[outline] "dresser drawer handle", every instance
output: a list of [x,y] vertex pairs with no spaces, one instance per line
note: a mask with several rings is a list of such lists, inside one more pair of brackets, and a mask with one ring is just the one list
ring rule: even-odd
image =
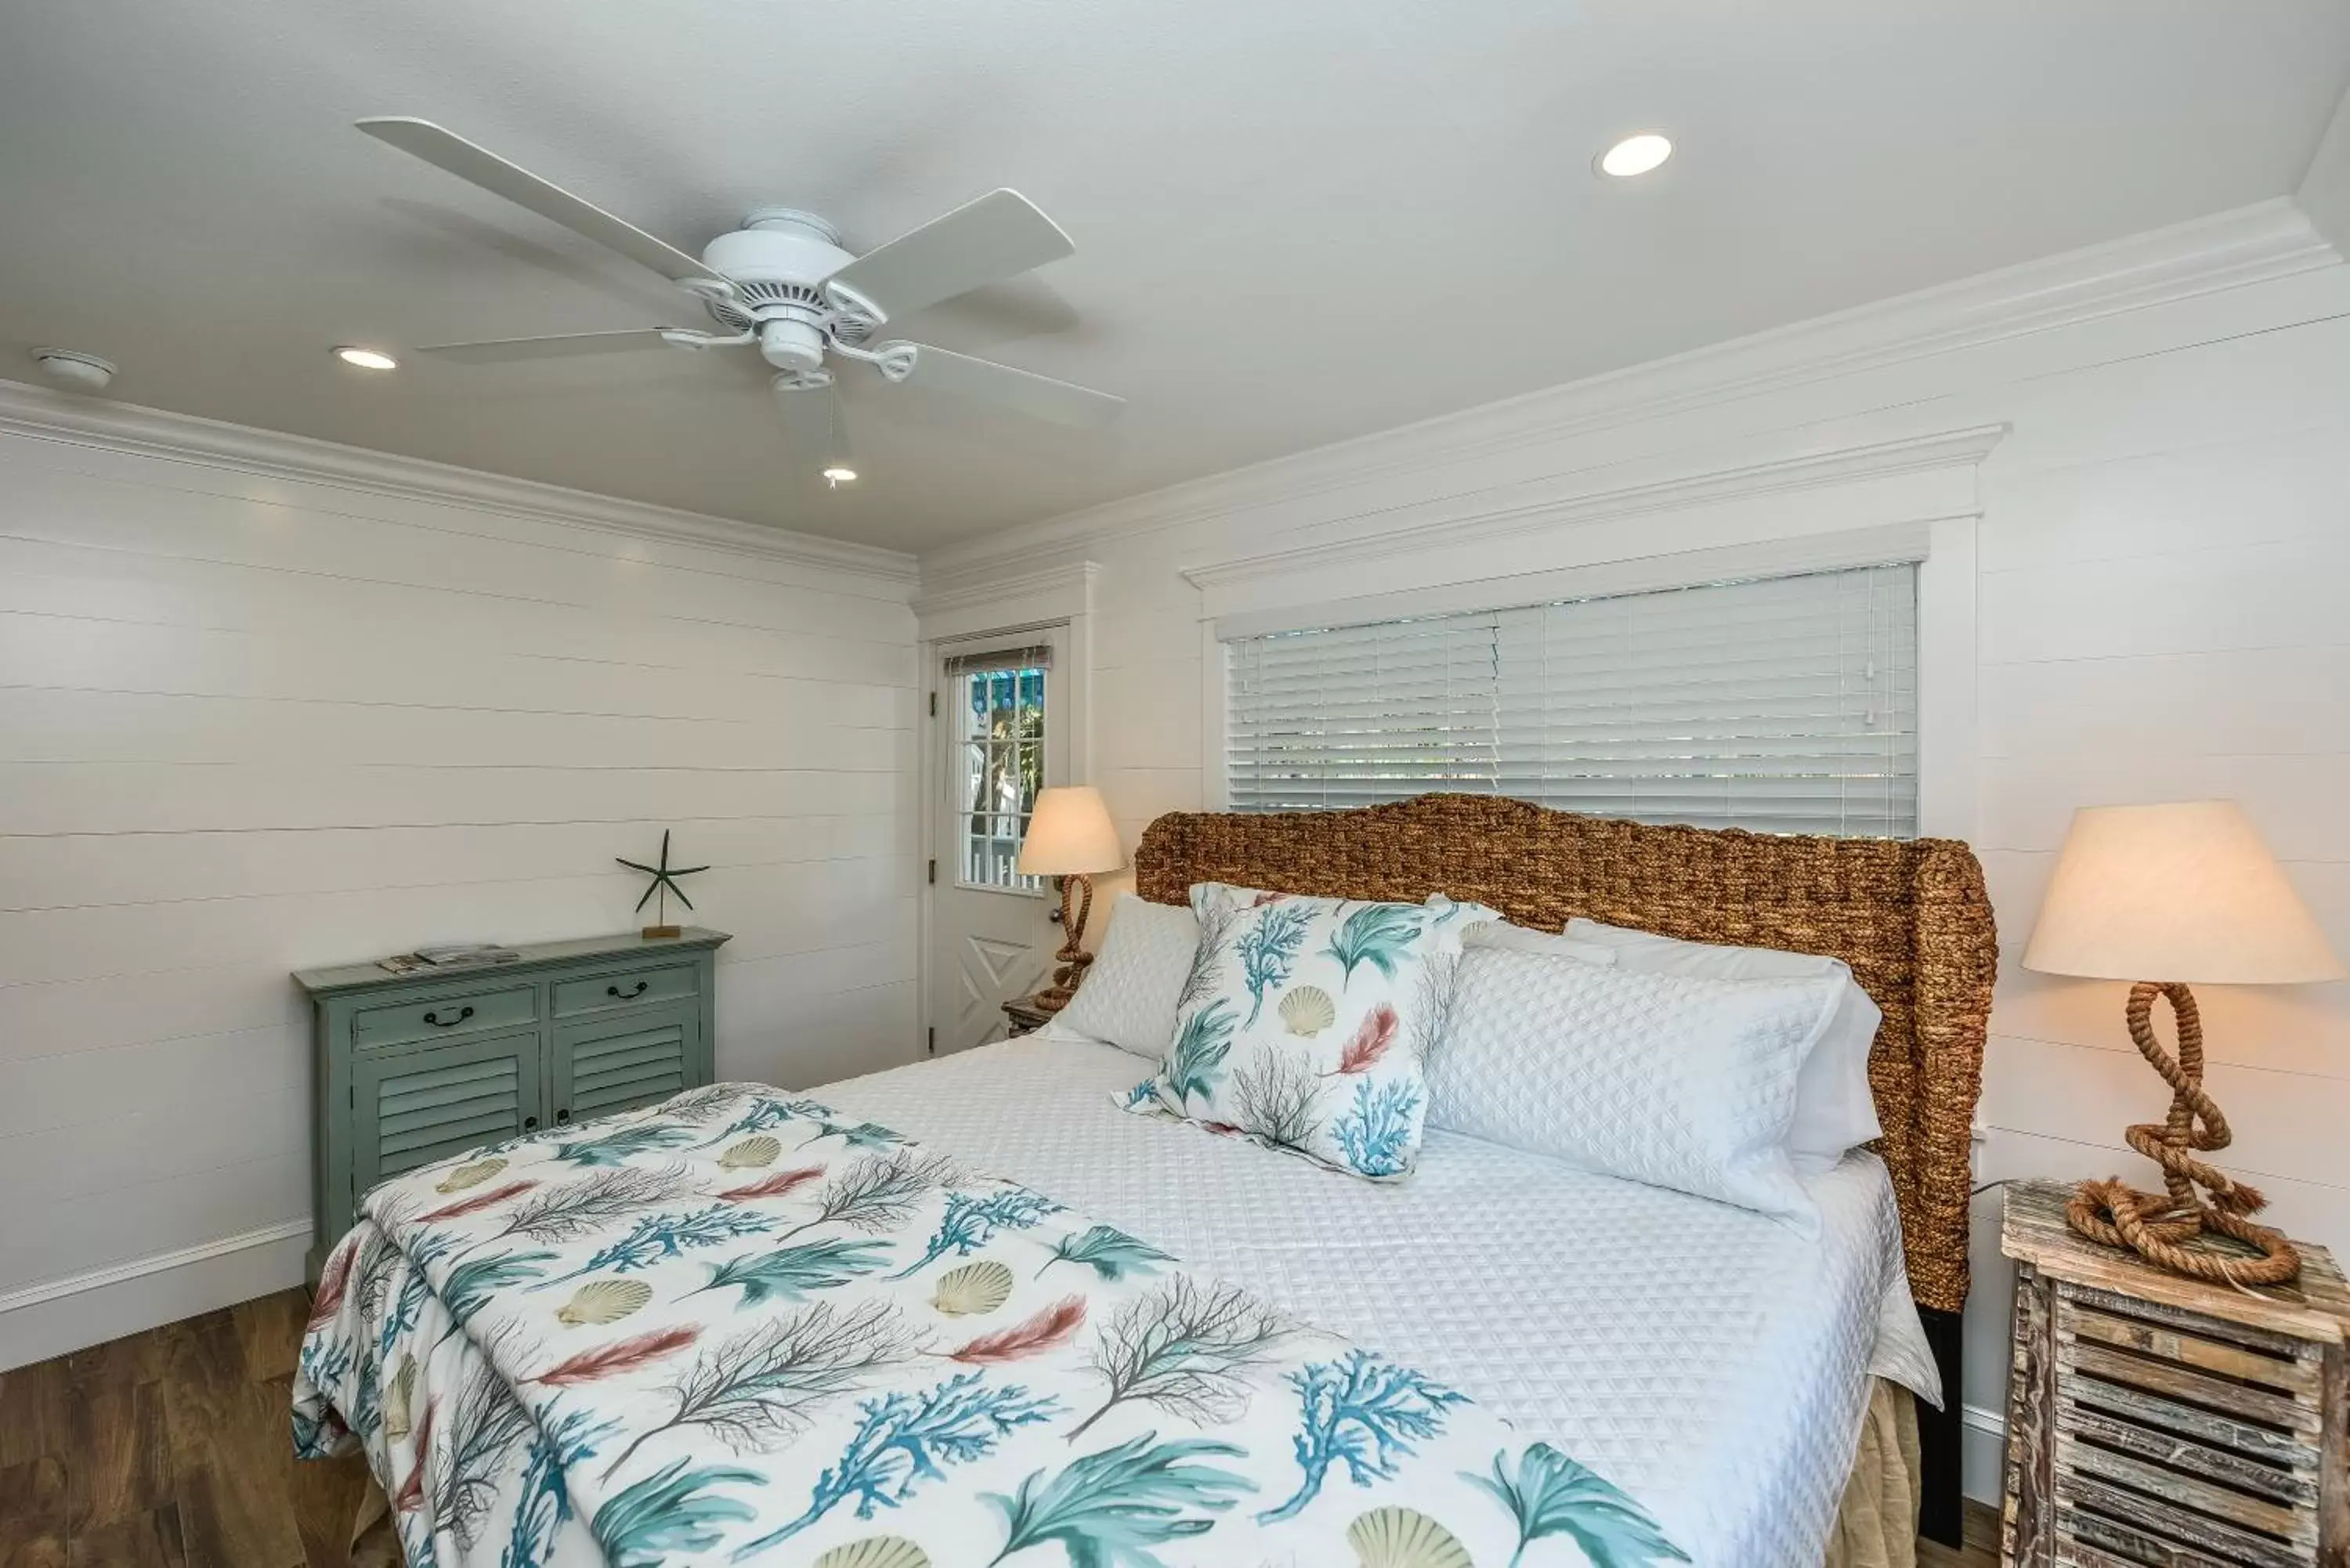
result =
[[617,984],[608,986],[607,991],[608,996],[622,1000],[630,1000],[644,993],[650,987],[650,981],[639,979],[631,990],[623,992]]
[[475,1009],[470,1004],[463,1006],[452,1018],[441,1018],[437,1010],[425,1012],[421,1020],[429,1025],[444,1028],[452,1027],[473,1016]]

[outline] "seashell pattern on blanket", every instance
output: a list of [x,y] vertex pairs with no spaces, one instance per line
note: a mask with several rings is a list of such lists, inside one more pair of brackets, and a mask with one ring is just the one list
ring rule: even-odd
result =
[[993,1260],[984,1260],[950,1270],[941,1277],[931,1303],[935,1310],[948,1316],[982,1315],[998,1309],[1008,1297],[1014,1282],[1010,1268]]
[[507,1161],[502,1158],[493,1157],[457,1166],[447,1173],[435,1186],[435,1190],[443,1194],[450,1194],[473,1187],[495,1176],[506,1168]]
[[581,1286],[554,1315],[566,1326],[603,1325],[617,1322],[641,1308],[652,1298],[652,1288],[642,1281],[620,1279],[597,1280]]
[[761,1168],[773,1164],[781,1153],[781,1143],[774,1137],[762,1135],[743,1139],[727,1148],[720,1157],[719,1163],[722,1168],[732,1169]]
[[385,1389],[381,1405],[383,1429],[389,1438],[405,1438],[412,1428],[412,1400],[418,1368],[413,1355],[403,1354],[400,1366]]
[[1408,1508],[1390,1506],[1367,1511],[1348,1526],[1346,1538],[1361,1568],[1475,1568],[1471,1557],[1452,1534],[1436,1521]]
[[878,1536],[847,1543],[826,1552],[816,1559],[814,1568],[931,1568],[931,1559],[916,1542],[899,1536]]

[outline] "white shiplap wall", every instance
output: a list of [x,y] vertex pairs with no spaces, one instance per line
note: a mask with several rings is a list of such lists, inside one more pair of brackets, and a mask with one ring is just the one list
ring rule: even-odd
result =
[[[2151,1172],[2119,1143],[2126,1121],[2158,1118],[2166,1096],[2121,1031],[2122,986],[2025,976],[2014,965],[2073,806],[2229,794],[2243,802],[2342,951],[2350,955],[2350,274],[2291,211],[2273,208],[1717,353],[1294,460],[925,558],[925,592],[967,593],[993,573],[1034,572],[1056,555],[1095,561],[1094,766],[1130,845],[1152,815],[1203,804],[1201,603],[1180,569],[1385,533],[1538,483],[1602,492],[1677,465],[1692,473],[1942,431],[2009,427],[1981,469],[1976,560],[1977,845],[1997,904],[2004,961],[1987,1068],[1981,1178]],[[2216,1056],[2210,1080],[2238,1135],[2225,1163],[2269,1189],[2277,1222],[2350,1255],[2350,1149],[2339,1134],[2350,1091],[2350,983],[2273,991],[2207,987],[2200,992]],[[1965,1397],[1977,1415],[1968,1484],[1980,1496],[1994,1491],[2010,1278],[1997,1260],[1995,1193],[1980,1199]],[[1538,534],[1450,569],[1458,577],[1517,571]],[[1636,518],[1645,554],[1681,548],[1677,518]],[[1357,591],[1342,565],[1307,589],[1319,601]]]
[[[287,971],[454,939],[520,941],[628,929],[639,880],[611,857],[648,858],[669,826],[681,856],[714,867],[690,884],[701,921],[735,933],[719,960],[719,1073],[801,1085],[909,1060],[916,1052],[911,566],[902,558],[642,512],[655,537],[630,534],[599,502],[184,422],[187,450],[156,450],[156,420],[135,415],[140,441],[109,440],[103,409],[0,386],[0,1366],[291,1282],[307,1215],[309,1027]],[[222,1254],[144,1275],[145,1262],[218,1246]]]

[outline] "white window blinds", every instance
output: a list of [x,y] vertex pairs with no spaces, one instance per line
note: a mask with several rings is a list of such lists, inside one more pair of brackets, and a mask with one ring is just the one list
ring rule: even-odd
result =
[[1236,639],[1228,644],[1228,798],[1233,810],[1277,811],[1365,805],[1440,789],[1494,793],[1593,815],[1777,832],[1908,837],[1917,833],[1916,566],[1898,564]]

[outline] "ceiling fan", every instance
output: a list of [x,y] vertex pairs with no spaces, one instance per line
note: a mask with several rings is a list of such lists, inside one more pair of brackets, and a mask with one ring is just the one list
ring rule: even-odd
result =
[[860,256],[841,248],[837,230],[820,217],[794,208],[761,208],[708,244],[699,259],[431,121],[400,117],[360,119],[356,126],[369,136],[549,219],[667,277],[702,305],[722,332],[670,327],[426,346],[418,350],[458,361],[490,361],[667,347],[696,350],[752,345],[775,370],[771,385],[778,394],[831,387],[834,358],[870,364],[889,384],[914,383],[936,391],[998,404],[1033,417],[1071,426],[1102,425],[1125,407],[1120,397],[932,346],[898,339],[871,341],[883,327],[922,308],[1074,254],[1074,244],[1045,214],[1016,192],[999,188]]

